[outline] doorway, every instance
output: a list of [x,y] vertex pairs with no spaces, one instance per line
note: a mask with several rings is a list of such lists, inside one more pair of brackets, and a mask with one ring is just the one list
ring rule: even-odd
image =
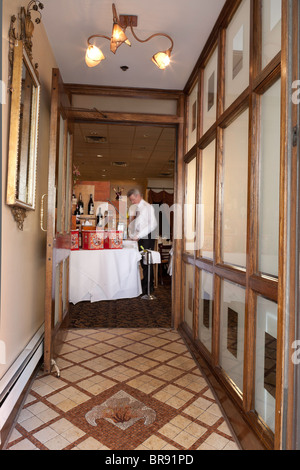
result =
[[[167,209],[172,207],[174,199],[174,172],[176,156],[176,127],[168,125],[134,124],[124,123],[79,121],[74,123],[73,186],[73,198],[82,198],[86,212],[90,194],[92,194],[95,208],[95,218],[99,212],[103,215],[107,205],[112,205],[118,213],[120,201],[125,198],[129,189],[138,188],[146,201],[154,205],[158,222],[155,251],[160,251],[163,264],[154,266],[154,279],[155,287],[153,300],[142,299],[142,296],[125,299],[104,300],[95,302],[85,301],[70,303],[70,327],[75,328],[159,327],[166,328],[172,327],[172,304],[171,300],[172,280],[171,256],[167,259],[166,250],[171,251],[173,214]],[[87,222],[83,215],[81,223]]]

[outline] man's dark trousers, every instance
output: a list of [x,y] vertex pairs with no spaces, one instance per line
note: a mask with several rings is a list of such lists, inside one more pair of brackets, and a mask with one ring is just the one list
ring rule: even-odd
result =
[[[138,242],[139,250],[141,251],[142,247],[147,250],[152,250],[153,252],[155,245],[155,239],[148,238],[146,239],[140,239]],[[143,294],[148,294],[148,265],[144,264],[143,265],[143,260],[142,258],[141,263],[141,264],[143,272],[142,287]],[[154,275],[153,264],[151,264],[150,267],[150,293],[152,293],[154,289]]]

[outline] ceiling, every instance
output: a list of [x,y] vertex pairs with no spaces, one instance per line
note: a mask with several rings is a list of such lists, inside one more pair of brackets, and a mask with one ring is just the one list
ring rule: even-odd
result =
[[[174,44],[171,59],[171,65],[163,71],[158,69],[151,61],[152,54],[170,47],[170,41],[164,37],[156,38],[141,44],[134,39],[129,28],[126,32],[132,47],[123,44],[114,55],[109,49],[109,41],[101,38],[95,40],[95,44],[101,48],[106,58],[97,67],[88,68],[84,60],[88,37],[94,34],[111,35],[112,25],[112,0],[45,0],[42,20],[64,82],[72,84],[177,90],[183,90],[216,21],[226,0],[150,0],[114,0],[118,15],[126,14],[139,16],[135,31],[138,37],[144,39],[157,32],[165,33],[172,37]],[[95,175],[105,179],[104,172],[112,178],[157,178],[166,173],[170,173],[175,154],[175,132],[169,128],[124,126],[101,124],[75,124],[75,147],[74,163],[80,167],[82,179],[95,180]],[[87,144],[83,138],[88,134],[107,137],[104,144]],[[114,167],[111,162],[127,162],[127,167]],[[124,65],[128,67],[127,72],[120,69]]]
[[172,178],[174,170],[175,150],[175,129],[171,128],[144,126],[130,126],[124,125],[76,123],[74,131],[74,142],[75,148],[74,163],[80,168],[81,178],[87,181],[110,180],[123,180],[147,178],[153,179],[162,178]]

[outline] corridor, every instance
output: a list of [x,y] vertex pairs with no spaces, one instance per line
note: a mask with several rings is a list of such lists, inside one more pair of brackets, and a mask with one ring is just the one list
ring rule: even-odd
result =
[[205,378],[194,361],[180,335],[174,330],[167,328],[101,328],[97,329],[69,329],[57,363],[60,370],[60,378],[54,374],[45,377],[41,371],[32,384],[5,449],[10,450],[213,450],[239,450],[218,404]]

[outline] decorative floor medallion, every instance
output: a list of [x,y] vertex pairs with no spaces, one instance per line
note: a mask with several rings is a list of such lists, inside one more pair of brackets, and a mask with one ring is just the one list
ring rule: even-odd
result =
[[144,420],[144,425],[147,426],[151,424],[155,421],[156,417],[155,411],[122,390],[121,390],[107,400],[101,405],[93,407],[85,416],[85,418],[90,425],[97,426],[97,420],[103,418],[120,429],[125,430],[132,426],[133,424],[142,419]]
[[61,373],[59,379],[55,374],[45,375],[41,372],[34,381],[6,448],[13,450],[108,450],[120,451],[143,450],[216,450],[237,448],[207,381],[192,358],[180,334],[172,329],[152,328],[93,328],[87,329],[69,329],[56,361]]

